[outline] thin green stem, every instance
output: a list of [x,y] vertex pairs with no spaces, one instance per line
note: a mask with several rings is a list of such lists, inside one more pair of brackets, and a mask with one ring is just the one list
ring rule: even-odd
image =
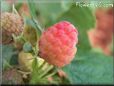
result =
[[38,76],[41,78],[46,74],[52,69],[53,69],[53,68],[52,64],[50,67],[46,67],[48,68],[44,71],[43,69],[44,72],[40,74],[42,75]]
[[44,61],[39,68],[39,69],[44,68],[42,67],[48,63]]
[[45,76],[46,78],[47,76],[47,78],[52,76],[56,74],[58,72],[56,71],[52,72],[52,73]]
[[13,3],[12,7],[13,11],[12,9],[13,13],[14,13],[18,15],[19,15],[16,9],[15,10],[15,5]]
[[41,26],[40,27],[38,20],[37,22],[34,18],[32,19],[35,24],[38,29],[39,27],[39,29],[41,32],[42,34],[43,30]]

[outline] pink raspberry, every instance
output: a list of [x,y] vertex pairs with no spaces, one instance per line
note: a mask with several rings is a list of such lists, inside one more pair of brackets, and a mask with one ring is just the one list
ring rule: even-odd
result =
[[39,43],[39,55],[49,63],[56,66],[61,67],[65,66],[65,65],[70,63],[74,57],[74,56],[77,51],[76,45],[78,42],[78,32],[76,28],[69,22],[65,21],[62,21],[50,27],[45,31],[43,33],[41,36]]

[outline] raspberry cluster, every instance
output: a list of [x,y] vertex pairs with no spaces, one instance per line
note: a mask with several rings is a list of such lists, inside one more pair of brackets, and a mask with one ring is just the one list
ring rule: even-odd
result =
[[113,23],[114,23],[113,18],[113,14],[114,16],[113,11],[114,9],[113,8],[103,9],[104,8],[101,8],[97,9],[95,14],[96,18],[96,25],[95,29],[91,29],[88,33],[89,39],[90,39],[90,43],[92,46],[93,47],[100,47],[103,51],[105,54],[110,55],[111,53],[111,51],[109,47],[112,42],[114,30]]

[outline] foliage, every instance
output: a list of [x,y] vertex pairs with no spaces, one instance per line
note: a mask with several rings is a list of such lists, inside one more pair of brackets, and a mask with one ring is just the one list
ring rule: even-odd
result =
[[68,75],[69,81],[70,79],[71,84],[114,84],[113,81],[113,58],[100,54],[100,53],[89,52],[82,55],[83,56],[77,55],[76,54],[76,58],[72,61],[72,63],[67,66],[63,68],[64,70]]

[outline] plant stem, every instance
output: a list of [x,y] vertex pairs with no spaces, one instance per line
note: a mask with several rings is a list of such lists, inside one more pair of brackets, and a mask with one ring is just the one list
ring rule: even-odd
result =
[[50,67],[46,67],[48,68],[44,71],[43,69],[44,72],[40,74],[42,75],[38,76],[41,78],[46,74],[52,69],[53,69],[53,68],[52,64]]
[[54,73],[49,74],[46,76],[45,77],[47,78],[52,76],[56,74],[58,72],[56,71],[52,72]]

